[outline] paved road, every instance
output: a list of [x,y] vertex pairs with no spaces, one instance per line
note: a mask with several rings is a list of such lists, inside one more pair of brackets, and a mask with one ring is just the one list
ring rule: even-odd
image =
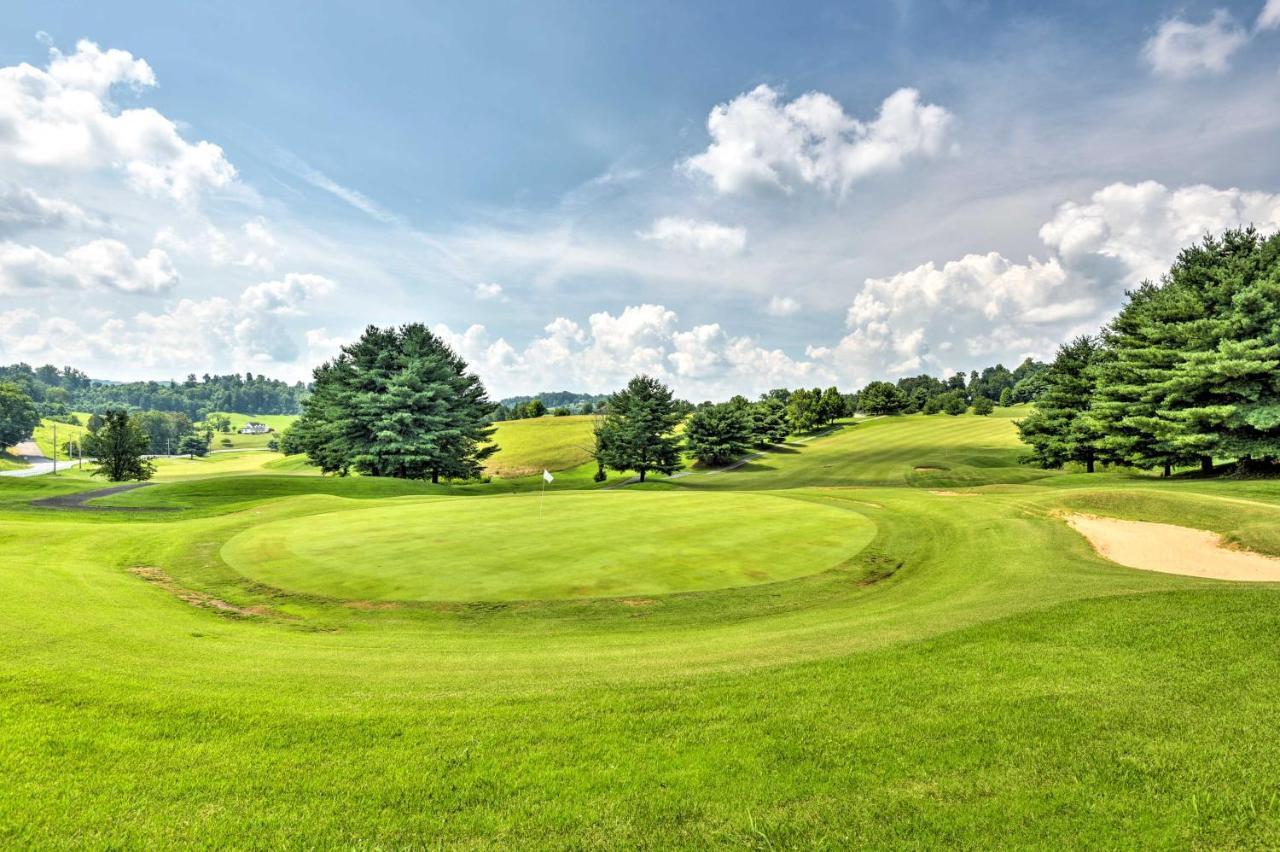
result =
[[[0,476],[21,477],[27,477],[41,475],[53,472],[54,468],[54,460],[43,455],[34,441],[26,441],[16,445],[12,448],[12,452],[18,459],[28,463],[29,467],[19,469],[0,471]],[[62,470],[73,467],[75,463],[61,458],[57,463],[57,469]]]

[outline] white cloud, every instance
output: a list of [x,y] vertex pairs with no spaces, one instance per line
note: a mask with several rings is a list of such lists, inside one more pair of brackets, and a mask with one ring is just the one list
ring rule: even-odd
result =
[[30,189],[0,185],[0,234],[11,233],[26,229],[93,228],[100,227],[104,224],[96,217],[89,214],[78,205],[71,202],[42,196]]
[[[1231,57],[1249,41],[1247,33],[1226,10],[1217,9],[1206,23],[1194,24],[1177,17],[1164,21],[1143,48],[1143,56],[1153,72],[1158,75],[1177,79],[1220,74],[1229,69]],[[1264,9],[1263,18],[1269,12]]]
[[778,91],[764,84],[712,109],[707,124],[712,141],[707,149],[683,162],[685,170],[706,175],[720,193],[738,192],[756,185],[770,185],[789,191],[799,184],[815,185],[829,192],[844,194],[853,182],[879,172],[895,170],[912,157],[935,157],[945,151],[953,117],[944,107],[921,103],[919,91],[905,87],[884,99],[877,118],[865,123],[846,114],[842,106],[830,95],[810,91],[788,103]]
[[475,298],[479,300],[493,300],[501,298],[503,294],[503,289],[501,285],[493,282],[482,282],[475,285],[474,292]]
[[695,398],[726,398],[735,393],[758,394],[772,387],[833,383],[833,373],[823,366],[794,359],[781,350],[764,348],[748,337],[728,335],[716,322],[681,330],[676,313],[658,304],[630,306],[617,315],[606,312],[591,314],[585,327],[562,316],[547,324],[544,334],[518,349],[502,338],[494,339],[483,325],[473,325],[458,333],[443,324],[433,329],[469,362],[496,397],[554,387],[570,387],[598,393],[618,388],[636,373],[648,373],[671,383],[679,393]]
[[1209,232],[1252,223],[1266,230],[1280,228],[1280,196],[1198,185],[1173,190],[1153,181],[1137,184],[1114,183],[1094,193],[1086,203],[1065,202],[1039,231],[1049,256],[1018,263],[996,253],[972,254],[939,266],[931,262],[889,277],[867,279],[849,309],[846,320],[849,331],[836,347],[810,356],[831,363],[842,375],[860,382],[881,375],[896,376],[924,370],[936,373],[972,365],[978,360],[999,357],[1014,363],[1027,355],[1045,356],[1071,334],[1096,331],[1119,305],[1124,291],[1145,279],[1157,279],[1175,259],[1179,250]]
[[93,288],[131,293],[159,293],[174,288],[180,278],[167,253],[155,247],[142,257],[135,257],[124,243],[113,239],[99,239],[70,250],[62,255],[54,255],[38,247],[5,241],[0,243],[0,291],[41,290],[55,288]]
[[741,253],[745,248],[747,235],[745,228],[725,225],[710,221],[668,216],[654,220],[648,230],[636,233],[641,239],[657,243],[667,248],[688,252],[699,252],[717,255],[733,255]]
[[1267,0],[1266,4],[1258,16],[1255,23],[1255,29],[1258,31],[1270,30],[1280,28],[1280,0]]
[[45,71],[25,63],[0,69],[0,161],[35,168],[84,171],[103,169],[121,170],[135,190],[191,202],[202,190],[227,186],[237,175],[219,146],[206,141],[191,143],[183,138],[174,122],[152,108],[117,109],[110,96],[113,89],[122,86],[137,90],[157,84],[148,63],[120,50],[102,51],[95,43],[82,39],[71,56],[52,48],[50,63]]
[[[111,316],[92,324],[81,324],[70,318],[45,319],[27,308],[0,313],[0,351],[6,358],[33,357],[62,363],[91,364],[109,371],[114,364],[128,371],[147,369],[175,373],[210,370],[210,364],[225,369],[295,366],[301,350],[287,320],[305,314],[311,302],[331,292],[335,283],[318,275],[291,273],[278,280],[247,286],[235,300],[217,296],[205,299],[182,299],[160,312],[141,311],[129,319]],[[327,337],[321,329],[306,333],[307,353],[312,354],[342,339]]]
[[801,307],[799,302],[795,299],[789,296],[782,296],[774,295],[770,299],[765,309],[766,313],[772,316],[779,317],[784,317],[791,316],[799,312]]
[[279,316],[302,315],[304,304],[315,299],[332,293],[337,285],[329,279],[319,275],[303,273],[287,273],[283,279],[259,283],[246,288],[242,293],[239,301],[241,309],[247,312],[271,314]]

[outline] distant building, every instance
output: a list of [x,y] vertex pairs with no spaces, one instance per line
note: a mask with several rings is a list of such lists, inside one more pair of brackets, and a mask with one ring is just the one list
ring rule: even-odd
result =
[[272,432],[272,428],[263,423],[253,422],[247,422],[239,431],[240,434],[266,434]]

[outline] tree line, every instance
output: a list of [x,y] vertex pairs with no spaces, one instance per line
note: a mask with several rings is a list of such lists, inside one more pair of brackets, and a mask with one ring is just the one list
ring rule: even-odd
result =
[[48,364],[34,368],[24,362],[0,367],[0,381],[16,384],[34,401],[43,417],[56,418],[76,410],[102,413],[109,409],[142,410],[181,413],[194,421],[204,420],[211,411],[238,411],[253,414],[296,414],[308,392],[305,382],[289,383],[253,373],[197,376],[191,373],[182,382],[148,381],[113,383],[90,379],[84,372],[68,366],[60,369]]
[[1020,435],[1030,448],[1026,461],[1049,469],[1079,462],[1091,473],[1099,463],[1160,471],[1167,477],[1178,467],[1198,466],[1202,472],[1213,472],[1216,462],[1232,462],[1242,470],[1274,473],[1280,460],[1280,234],[1265,237],[1252,228],[1228,230],[1183,250],[1159,282],[1146,281],[1127,293],[1120,313],[1096,335],[1081,336],[1060,347],[1045,377],[1045,387],[1032,414],[1019,424]]

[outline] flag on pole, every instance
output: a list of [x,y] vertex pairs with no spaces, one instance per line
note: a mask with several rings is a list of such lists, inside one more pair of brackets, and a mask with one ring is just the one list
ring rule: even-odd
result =
[[549,483],[553,482],[554,478],[551,473],[544,468],[543,475],[543,479],[545,483]]

